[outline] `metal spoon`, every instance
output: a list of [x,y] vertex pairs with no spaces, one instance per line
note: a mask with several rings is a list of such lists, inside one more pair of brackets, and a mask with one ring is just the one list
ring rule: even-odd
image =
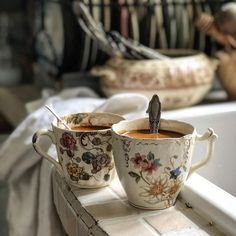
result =
[[70,130],[70,127],[57,115],[53,108],[48,106],[49,105],[45,105],[46,108],[56,117],[58,121],[62,123],[66,128]]
[[158,95],[154,94],[151,100],[150,100],[148,108],[146,112],[147,113],[149,114],[149,121],[150,133],[158,133],[160,121],[161,115],[161,104]]

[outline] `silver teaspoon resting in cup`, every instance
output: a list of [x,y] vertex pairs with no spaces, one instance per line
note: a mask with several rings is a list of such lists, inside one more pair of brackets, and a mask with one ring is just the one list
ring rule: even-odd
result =
[[150,133],[158,133],[159,126],[161,114],[161,104],[158,95],[154,94],[151,100],[150,100],[148,108],[146,112],[147,113],[149,114],[149,123]]
[[56,117],[59,122],[61,122],[61,125],[62,123],[64,127],[70,130],[71,128],[57,115],[53,108],[48,106],[49,105],[45,105],[46,108]]

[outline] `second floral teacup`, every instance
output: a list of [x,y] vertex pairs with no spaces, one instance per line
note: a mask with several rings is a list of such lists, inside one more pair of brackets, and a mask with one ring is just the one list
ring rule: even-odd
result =
[[[65,116],[62,120],[71,128],[67,130],[62,123],[55,120],[53,121],[52,126],[53,131],[43,129],[36,132],[33,137],[33,146],[38,153],[56,166],[57,170],[63,175],[70,184],[83,188],[95,188],[105,186],[109,184],[113,178],[115,174],[114,159],[113,161],[110,126],[124,119],[121,116],[109,113],[79,113],[77,114],[72,114]],[[48,136],[55,145],[57,150],[58,158],[59,162],[45,152],[40,146],[39,141],[41,136]]]
[[[196,170],[208,162],[212,155],[216,135],[212,129],[208,129],[206,133],[202,135],[198,135],[194,127],[190,124],[178,121],[161,119],[160,124],[160,130],[158,134],[150,134],[148,128],[148,118],[127,121],[122,121],[112,126],[112,141],[115,164],[119,178],[126,192],[129,202],[136,207],[147,209],[163,209],[171,206],[175,203],[176,199],[188,176]],[[195,140],[208,140],[208,151],[206,157],[197,163],[191,165],[191,158]]]

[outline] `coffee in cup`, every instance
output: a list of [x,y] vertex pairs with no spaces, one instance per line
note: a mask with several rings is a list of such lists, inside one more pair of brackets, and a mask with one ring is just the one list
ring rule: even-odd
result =
[[72,130],[78,132],[86,132],[95,131],[109,129],[111,128],[107,126],[86,126],[76,125],[69,128]]
[[131,138],[140,139],[155,139],[172,138],[178,138],[183,136],[185,134],[182,134],[178,132],[163,130],[159,130],[158,133],[150,133],[150,130],[148,129],[144,129],[140,130],[135,130],[125,131],[120,134]]

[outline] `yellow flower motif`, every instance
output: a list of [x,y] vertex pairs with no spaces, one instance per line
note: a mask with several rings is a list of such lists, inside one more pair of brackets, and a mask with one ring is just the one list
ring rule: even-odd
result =
[[77,180],[78,179],[80,174],[83,172],[83,168],[79,167],[78,164],[74,163],[68,163],[66,166],[68,174],[73,180]]
[[156,179],[148,179],[149,185],[143,186],[142,188],[144,191],[140,193],[140,196],[145,198],[147,202],[152,203],[150,204],[155,204],[159,202],[167,200],[168,204],[172,205],[170,201],[174,201],[182,187],[183,183],[182,178],[172,179],[170,180],[168,175],[163,175],[161,176],[160,176]]
[[178,195],[179,191],[180,191],[182,186],[183,186],[183,183],[182,178],[178,178],[176,179],[171,181],[169,185],[168,195],[169,193],[170,197],[174,198],[173,197],[177,195]]
[[150,185],[148,185],[144,187],[143,188],[144,191],[140,193],[140,196],[147,198],[147,201],[153,203],[167,199],[169,190],[168,181],[168,177],[166,176],[162,176],[150,181]]

